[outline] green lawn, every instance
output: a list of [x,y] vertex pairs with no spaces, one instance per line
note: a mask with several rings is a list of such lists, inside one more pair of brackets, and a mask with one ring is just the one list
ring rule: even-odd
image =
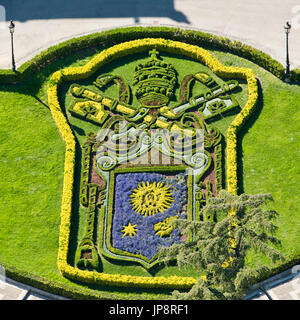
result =
[[[50,64],[24,83],[16,85],[0,85],[0,170],[1,174],[0,187],[1,192],[0,205],[0,261],[40,276],[76,287],[84,287],[60,276],[56,265],[62,187],[63,179],[64,145],[55,126],[47,105],[47,81],[53,72],[66,66],[80,66],[86,64],[96,52],[92,50],[85,50]],[[278,236],[282,241],[282,251],[287,257],[300,253],[300,200],[299,189],[300,173],[299,156],[300,86],[286,84],[253,63],[241,58],[218,51],[212,51],[224,64],[252,68],[260,81],[261,87],[260,101],[256,111],[242,131],[240,137],[239,157],[240,163],[239,182],[240,192],[253,193],[272,193],[275,201],[270,206],[281,214],[277,223],[279,229]],[[97,289],[105,297],[113,297],[112,294],[119,293],[121,297],[136,298],[167,297],[166,292],[139,290],[131,290],[112,288],[88,286],[92,289]],[[110,72],[121,75],[131,82],[133,67],[146,57],[140,54],[106,66],[101,72]],[[162,54],[178,71],[179,83],[184,75],[208,69],[191,60],[184,61],[176,56]],[[83,142],[88,132],[98,130],[94,126],[73,117],[69,119],[79,142]],[[148,273],[138,266],[116,266],[104,260],[103,270],[110,272],[145,275]],[[214,123],[224,134],[234,115],[230,115]],[[188,274],[187,270],[180,272],[175,266],[159,270],[156,275],[179,274]],[[253,265],[269,262],[259,255],[252,253],[248,256],[247,263]],[[78,233],[74,236],[80,239],[84,225],[84,210],[80,208],[78,218]],[[235,95],[242,106],[246,100],[246,85],[242,84],[243,91]],[[68,95],[63,99],[70,84],[62,86],[61,100],[67,107],[70,100]]]

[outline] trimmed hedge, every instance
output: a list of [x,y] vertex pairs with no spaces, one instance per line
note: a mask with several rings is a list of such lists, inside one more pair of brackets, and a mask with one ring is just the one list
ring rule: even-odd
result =
[[3,266],[7,277],[19,282],[50,293],[72,299],[84,299],[88,300],[95,299],[121,299],[121,295],[109,293],[106,294],[100,293],[94,290],[89,290],[83,289],[76,287],[72,287],[68,285],[44,278],[28,272],[20,270],[14,267],[0,262],[0,266]]
[[298,83],[300,83],[300,69],[295,69],[291,70],[290,74],[290,78],[291,82]]
[[[285,68],[277,61],[267,54],[250,46],[237,41],[194,30],[184,30],[179,28],[165,27],[128,27],[126,28],[121,28],[105,31],[71,39],[53,46],[37,55],[29,61],[20,66],[15,73],[10,70],[0,70],[0,83],[12,83],[23,80],[43,66],[54,60],[83,49],[94,47],[105,47],[132,40],[146,38],[164,38],[192,44],[209,49],[216,49],[225,51],[247,59],[257,64],[273,74],[277,77],[283,80],[285,76]],[[295,69],[291,71],[291,81],[296,82],[300,82],[300,69]]]

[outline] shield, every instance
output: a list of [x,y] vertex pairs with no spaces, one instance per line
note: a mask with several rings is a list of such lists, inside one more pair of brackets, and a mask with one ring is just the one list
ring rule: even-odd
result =
[[[176,175],[173,173],[136,172],[126,173],[121,170],[112,175],[114,190],[114,195],[109,201],[113,202],[109,207],[108,217],[106,221],[107,227],[106,244],[104,244],[105,251],[109,256],[112,252],[116,258],[136,260],[148,268],[153,265],[156,259],[158,251],[161,246],[169,246],[180,241],[180,234],[178,228],[173,227],[170,221],[180,218],[187,218],[187,180],[184,173],[180,173]],[[110,253],[107,252],[109,247]]]
[[[122,131],[117,133],[113,130],[104,135],[98,134],[98,149],[95,162],[97,171],[107,182],[107,197],[104,202],[103,220],[101,222],[104,226],[101,246],[103,255],[108,258],[136,262],[147,268],[151,268],[156,264],[159,249],[164,246],[168,247],[175,243],[178,243],[183,240],[174,220],[187,218],[194,219],[195,215],[193,204],[194,200],[193,180],[206,170],[209,160],[209,155],[204,152],[203,143],[201,139],[202,152],[199,145],[195,154],[190,147],[184,152],[178,153],[178,145],[170,143],[167,132],[154,130],[147,133],[125,126]],[[135,142],[130,144],[128,140],[135,137]],[[191,142],[197,139],[187,139]]]
[[[239,107],[238,103],[229,93],[239,87],[237,81],[228,81],[220,86],[211,76],[203,72],[185,76],[181,83],[178,104],[171,106],[170,101],[174,97],[177,80],[176,70],[171,65],[158,58],[158,51],[150,50],[150,60],[143,64],[136,66],[133,77],[132,85],[138,106],[130,105],[131,97],[131,89],[125,80],[118,75],[105,74],[99,75],[91,88],[75,84],[69,87],[74,102],[69,109],[70,114],[100,127],[97,134],[91,133],[82,148],[82,170],[80,194],[80,203],[87,208],[87,224],[85,233],[77,249],[75,263],[79,268],[98,269],[97,251],[107,258],[138,263],[147,269],[151,268],[157,263],[159,249],[188,239],[183,239],[176,225],[176,219],[210,220],[214,217],[202,217],[200,211],[207,198],[217,193],[222,187],[222,157],[221,134],[218,129],[206,126],[206,121],[214,119],[224,113]],[[118,100],[106,95],[105,90],[111,85],[118,85]],[[197,83],[206,88],[204,93],[191,97],[191,88]],[[95,222],[100,233],[95,241]]]

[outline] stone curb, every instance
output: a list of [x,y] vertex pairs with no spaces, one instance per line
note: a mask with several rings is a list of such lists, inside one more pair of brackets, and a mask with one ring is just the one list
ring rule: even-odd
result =
[[[70,300],[70,299],[60,296],[44,291],[28,285],[21,283],[9,278],[5,278],[5,282],[9,285],[17,288],[23,290],[23,292],[18,296],[17,300],[28,300],[29,296],[35,295],[39,297],[43,300]],[[6,300],[4,295],[1,300]]]
[[270,278],[256,284],[251,287],[251,292],[247,294],[244,298],[244,300],[250,300],[257,297],[264,295],[264,294],[268,296],[268,300],[272,300],[272,298],[268,292],[271,289],[279,285],[290,281],[294,279],[297,275],[297,273],[292,272],[292,271],[294,267],[293,267]]

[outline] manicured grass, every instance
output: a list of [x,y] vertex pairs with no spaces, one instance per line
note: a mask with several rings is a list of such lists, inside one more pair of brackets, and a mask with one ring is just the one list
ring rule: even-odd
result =
[[[55,263],[55,257],[57,253],[59,217],[61,194],[55,190],[62,190],[64,150],[64,146],[49,114],[49,110],[31,96],[24,93],[0,91],[0,121],[1,129],[0,168],[1,174],[0,187],[1,191],[0,206],[1,210],[0,219],[0,248],[0,260],[34,272],[44,272],[49,269],[48,264]],[[16,90],[22,88],[17,86]],[[13,89],[7,87],[6,90]]]
[[[47,105],[47,81],[53,72],[63,67],[84,65],[97,51],[87,50],[59,60],[45,67],[25,83],[17,85],[0,85],[0,139],[1,143],[0,154],[1,190],[0,207],[0,261],[41,276],[76,287],[84,287],[60,276],[56,264],[59,228],[64,156],[64,145],[55,126]],[[260,81],[262,94],[256,112],[248,122],[240,135],[239,159],[240,163],[239,182],[240,191],[251,194],[271,192],[275,201],[270,206],[281,214],[277,223],[279,228],[278,236],[282,241],[282,251],[286,256],[300,253],[300,214],[299,210],[300,198],[298,191],[300,178],[299,154],[300,86],[287,85],[256,65],[246,60],[223,52],[212,51],[223,64],[252,68]],[[147,59],[146,55],[141,54],[125,58],[106,66],[99,73],[109,72],[123,76],[131,83],[134,66]],[[105,288],[90,285],[89,288],[98,290],[105,297],[118,293],[120,297],[135,298],[168,297],[167,292]],[[171,62],[178,72],[179,84],[184,75],[209,70],[196,62],[183,60],[171,55],[162,54],[163,58]],[[72,117],[69,119],[79,143],[83,143],[86,134],[98,129],[93,125]],[[102,259],[104,271],[142,275],[148,275],[140,266],[114,265]],[[78,224],[75,236],[80,241],[84,228],[84,208],[78,211]],[[209,125],[216,125],[226,136],[226,129],[235,116],[231,115]],[[264,258],[252,252],[248,257],[247,263],[254,266],[263,263],[271,263]],[[188,270],[181,272],[175,267],[160,269],[156,275],[179,274],[189,274]],[[69,94],[64,97],[69,85],[63,85],[61,92],[61,102],[67,106],[71,100]],[[246,85],[242,84],[243,91],[235,94],[241,105],[246,101]],[[80,83],[90,84],[89,80]]]
[[[300,168],[299,161],[300,151],[299,147],[300,135],[299,129],[300,113],[300,86],[287,84],[281,81],[254,64],[242,59],[235,57],[240,66],[250,66],[261,82],[261,96],[257,111],[246,125],[240,135],[242,139],[242,146],[240,152],[240,157],[242,161],[242,179],[241,192],[252,194],[259,193],[269,193],[273,194],[274,202],[268,206],[274,208],[280,215],[277,224],[279,228],[278,236],[282,241],[282,252],[288,255],[300,253],[300,212],[299,208],[300,202],[300,196],[298,191],[300,186]],[[232,56],[224,53],[216,53],[225,64],[232,61]]]

